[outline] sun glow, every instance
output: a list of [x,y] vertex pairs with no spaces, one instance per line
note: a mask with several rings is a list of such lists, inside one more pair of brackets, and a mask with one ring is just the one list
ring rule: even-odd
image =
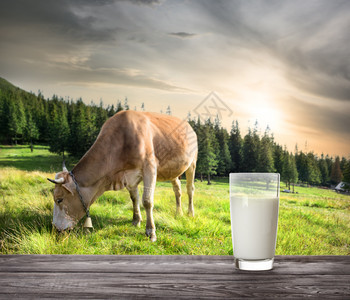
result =
[[259,127],[264,130],[268,125],[272,129],[276,130],[280,127],[281,123],[281,112],[278,108],[274,103],[274,97],[270,94],[259,92],[250,92],[245,94],[245,101],[247,112],[246,112],[249,119],[253,121],[258,121]]

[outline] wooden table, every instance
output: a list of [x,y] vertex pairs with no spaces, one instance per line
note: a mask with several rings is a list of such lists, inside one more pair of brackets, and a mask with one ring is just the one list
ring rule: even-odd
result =
[[253,272],[239,271],[233,267],[233,258],[229,256],[126,256],[40,255],[0,255],[0,299],[25,298],[46,298],[61,297],[67,299],[75,299],[90,298],[94,299],[109,298],[117,299],[132,298],[152,298],[174,299],[187,298],[191,299],[208,298],[240,298],[245,297],[274,298],[298,298],[305,297],[350,299],[350,256],[277,256],[275,260],[274,269],[270,271]]

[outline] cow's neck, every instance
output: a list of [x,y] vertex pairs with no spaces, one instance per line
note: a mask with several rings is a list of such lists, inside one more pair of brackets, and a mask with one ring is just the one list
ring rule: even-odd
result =
[[[110,184],[110,178],[112,174],[123,168],[123,166],[119,166],[115,159],[112,159],[112,155],[110,149],[106,149],[106,146],[103,147],[103,143],[95,143],[90,149],[82,158],[78,163],[73,169],[72,171],[79,185],[85,190],[90,190],[89,195],[90,200],[89,201],[93,200],[100,195],[105,191],[109,189]],[[116,149],[114,149],[113,156],[116,157]]]

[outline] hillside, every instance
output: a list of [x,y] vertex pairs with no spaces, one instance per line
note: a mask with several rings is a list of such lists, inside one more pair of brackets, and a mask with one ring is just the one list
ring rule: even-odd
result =
[[24,92],[26,91],[22,90],[19,88],[15,86],[6,80],[4,78],[0,77],[0,91],[2,92],[6,92],[11,91],[20,90]]
[[3,96],[7,96],[10,94],[16,94],[21,96],[22,101],[27,102],[35,101],[33,100],[36,98],[37,98],[34,94],[26,91],[14,85],[5,79],[1,77],[0,78],[0,96],[5,97]]

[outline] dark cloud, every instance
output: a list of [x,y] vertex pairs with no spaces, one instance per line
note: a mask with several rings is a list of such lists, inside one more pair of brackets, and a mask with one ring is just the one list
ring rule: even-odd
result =
[[302,126],[307,128],[311,128],[320,135],[320,139],[323,135],[346,136],[348,140],[350,137],[350,130],[349,132],[350,124],[350,105],[343,106],[343,109],[316,104],[308,103],[295,97],[291,97],[282,105],[287,113],[286,118],[288,122],[295,125],[296,118],[300,120],[297,126]]
[[[3,73],[20,73],[31,65],[33,69],[46,69],[48,78],[50,66],[56,72],[58,68],[63,73],[76,72],[77,67],[82,74],[84,70],[109,68],[122,69],[126,67],[145,70],[149,68],[168,70],[174,70],[180,73],[188,73],[189,65],[194,78],[217,71],[223,73],[232,70],[239,70],[242,61],[256,63],[258,57],[264,55],[278,62],[283,75],[296,87],[309,93],[346,102],[350,100],[350,33],[350,1],[306,1],[302,0],[286,1],[275,0],[261,1],[212,1],[208,0],[183,2],[179,1],[137,0],[38,0],[34,2],[23,0],[1,0],[0,5],[0,66]],[[56,59],[60,56],[71,57],[71,65],[59,65]],[[197,37],[189,43],[179,43],[178,39],[167,38],[168,35],[182,39]],[[270,67],[268,60],[260,59],[260,63]],[[155,78],[150,72],[148,78]],[[203,57],[207,61],[203,65]],[[195,58],[192,53],[198,53]]]
[[171,36],[174,36],[180,38],[190,38],[195,36],[197,35],[193,33],[181,32],[173,32],[168,34]]
[[[220,0],[167,1],[163,0],[0,0],[0,76],[14,82],[25,83],[31,90],[44,89],[49,86],[56,94],[65,93],[64,87],[73,92],[82,90],[86,98],[90,98],[91,86],[112,86],[113,93],[131,91],[140,98],[144,97],[145,88],[150,88],[150,100],[173,101],[182,92],[181,99],[215,90],[233,98],[246,92],[262,93],[281,94],[277,106],[285,113],[289,126],[304,137],[310,134],[316,139],[324,134],[337,136],[339,143],[345,143],[349,139],[350,117],[350,55],[350,1],[342,0],[260,0],[253,1],[239,0],[232,1]],[[262,82],[258,87],[248,86],[252,82]],[[275,93],[274,85],[280,84]]]
[[[60,1],[50,0],[39,0],[32,2],[24,0],[0,1],[0,64],[3,75],[16,72],[19,74],[27,69],[30,62],[36,70],[51,66],[57,70],[57,60],[67,59],[71,56],[70,62],[75,61],[80,56],[78,68],[91,67],[95,62],[91,60],[91,55],[105,48],[112,48],[123,43],[127,38],[132,25],[134,19],[129,17],[127,9],[120,9],[127,2],[138,8],[143,3],[146,7],[161,3],[157,0],[64,0]],[[77,67],[75,62],[70,67],[64,66],[66,73]],[[114,56],[118,57],[119,53],[114,50]]]
[[149,5],[160,4],[160,1],[158,0],[117,0],[119,1],[123,1],[128,2],[139,5]]
[[325,70],[318,69],[313,72],[306,71],[302,72],[297,70],[287,71],[287,76],[291,82],[293,82],[295,86],[302,90],[306,90],[311,94],[315,94],[330,99],[335,99],[350,102],[350,81],[345,77],[349,76],[345,73],[344,76],[338,75],[331,75],[330,72],[326,72]]
[[229,46],[253,52],[257,55],[266,54],[275,60],[279,61],[287,79],[299,89],[328,98],[346,101],[350,101],[350,36],[349,32],[350,24],[350,1],[304,1],[300,0],[290,1],[204,1],[196,2],[198,10],[205,16],[208,30],[223,38]]
[[349,32],[350,24],[350,1],[330,1],[317,6],[305,16],[293,16],[292,20],[301,25],[295,26],[298,30],[287,36],[281,39],[274,51],[283,62],[285,66],[285,72],[288,79],[301,89],[320,96],[331,99],[335,99],[350,102],[350,57],[349,53],[350,45],[350,36]]
[[75,85],[73,84],[105,83],[112,84],[122,86],[122,85],[136,87],[147,88],[170,91],[179,91],[183,92],[188,90],[166,82],[141,73],[136,73],[136,74],[131,71],[122,69],[114,69],[110,68],[106,69],[101,68],[99,69],[87,69],[85,68],[82,72],[81,70],[71,71],[63,77],[58,71],[57,80],[66,84]]
[[107,28],[103,26],[98,26],[98,19],[92,15],[84,15],[82,10],[97,5],[99,6],[110,5],[113,1],[68,1],[40,0],[35,2],[35,5],[31,2],[23,0],[7,1],[0,1],[0,35],[3,41],[10,40],[15,37],[17,41],[21,39],[29,43],[31,39],[36,42],[39,37],[44,45],[46,40],[51,41],[57,39],[66,46],[70,44],[81,43],[100,42],[113,39],[116,28]]

